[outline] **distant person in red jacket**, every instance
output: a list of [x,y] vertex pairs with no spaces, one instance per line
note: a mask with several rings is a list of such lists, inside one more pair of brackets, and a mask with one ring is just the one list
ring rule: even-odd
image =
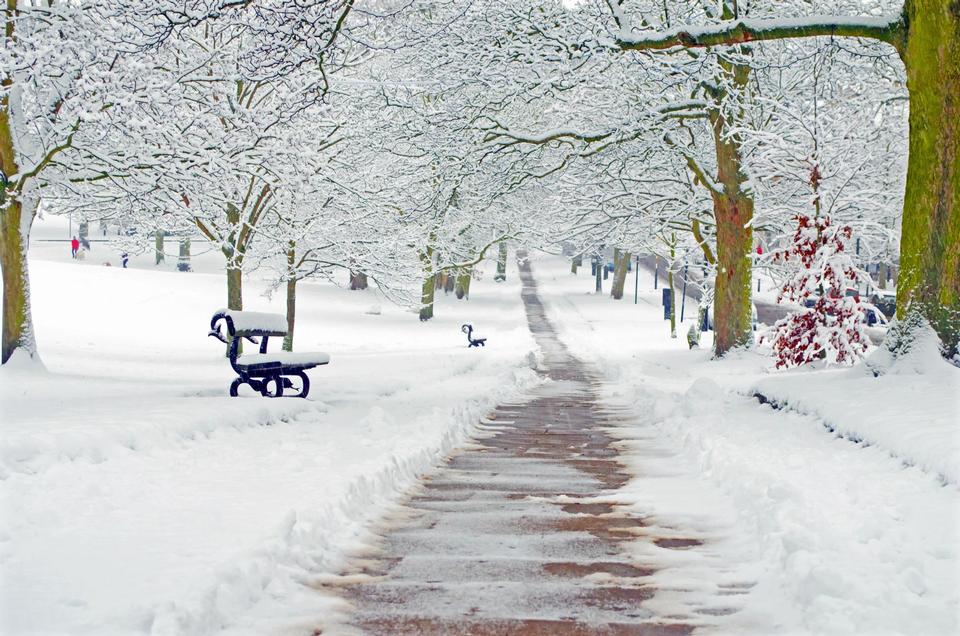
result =
[[76,259],[78,250],[79,250],[80,244],[79,240],[74,236],[71,241],[71,248],[72,258]]

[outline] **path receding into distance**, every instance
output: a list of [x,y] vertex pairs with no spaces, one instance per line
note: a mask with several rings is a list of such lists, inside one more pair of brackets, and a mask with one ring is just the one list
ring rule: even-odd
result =
[[631,559],[623,543],[640,536],[665,548],[681,550],[700,544],[697,539],[660,538],[644,532],[644,519],[603,500],[630,480],[608,429],[630,422],[630,413],[602,403],[599,377],[569,353],[546,316],[528,263],[521,263],[522,294],[530,328],[542,352],[541,370],[550,380],[522,400],[498,406],[481,425],[477,437],[434,472],[384,524],[374,553],[357,559],[332,588],[346,599],[353,611],[346,624],[323,633],[449,635],[681,635],[694,629],[682,616],[657,616],[643,605],[659,592],[648,580],[654,570]]

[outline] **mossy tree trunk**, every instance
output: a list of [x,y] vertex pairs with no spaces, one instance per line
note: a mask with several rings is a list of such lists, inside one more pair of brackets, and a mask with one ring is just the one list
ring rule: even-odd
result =
[[904,9],[909,30],[901,55],[906,67],[910,101],[909,124],[909,158],[903,214],[897,311],[898,318],[903,318],[909,310],[918,309],[930,322],[942,340],[948,356],[956,355],[960,338],[960,2],[943,0],[907,0]]
[[2,269],[3,291],[3,308],[2,347],[0,347],[0,363],[6,363],[16,350],[20,350],[30,358],[38,358],[31,317],[27,252],[30,231],[36,207],[35,203],[24,206],[21,201],[15,199],[6,201],[6,207],[0,211],[0,265]]
[[622,299],[630,261],[632,256],[629,252],[617,249],[615,252],[614,263],[614,277],[611,289],[611,294],[614,299]]
[[431,319],[434,315],[434,308],[436,281],[436,275],[434,271],[434,248],[430,244],[425,250],[420,253],[420,258],[423,268],[424,275],[421,293],[421,302],[419,314],[420,321],[426,321]]

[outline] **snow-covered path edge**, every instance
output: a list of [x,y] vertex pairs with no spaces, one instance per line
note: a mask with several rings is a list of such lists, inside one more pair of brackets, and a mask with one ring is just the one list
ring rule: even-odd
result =
[[499,387],[449,410],[435,409],[429,418],[449,421],[441,436],[417,451],[403,455],[396,454],[378,471],[353,480],[348,486],[346,495],[337,501],[315,510],[291,511],[274,537],[257,550],[240,557],[238,562],[217,572],[217,583],[193,603],[169,604],[156,610],[149,632],[153,636],[220,633],[239,634],[285,633],[308,634],[320,627],[334,600],[311,587],[312,582],[337,571],[350,548],[364,542],[367,527],[409,491],[421,477],[452,451],[472,437],[482,416],[498,402],[512,399],[540,382],[540,378],[529,367],[517,367],[506,373]]

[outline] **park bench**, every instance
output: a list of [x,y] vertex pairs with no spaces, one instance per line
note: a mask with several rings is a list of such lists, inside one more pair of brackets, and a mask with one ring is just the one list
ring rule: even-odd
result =
[[[245,383],[266,397],[281,397],[286,389],[293,389],[298,392],[288,394],[293,397],[307,397],[311,382],[304,371],[330,362],[330,355],[321,352],[299,353],[285,351],[268,353],[267,346],[269,337],[284,337],[287,333],[287,324],[285,316],[278,314],[221,309],[212,316],[209,335],[229,345],[230,364],[239,377],[234,380],[230,387],[230,395],[236,397],[239,386]],[[239,355],[242,338],[259,345],[259,352]],[[225,324],[226,334],[221,330]]]

